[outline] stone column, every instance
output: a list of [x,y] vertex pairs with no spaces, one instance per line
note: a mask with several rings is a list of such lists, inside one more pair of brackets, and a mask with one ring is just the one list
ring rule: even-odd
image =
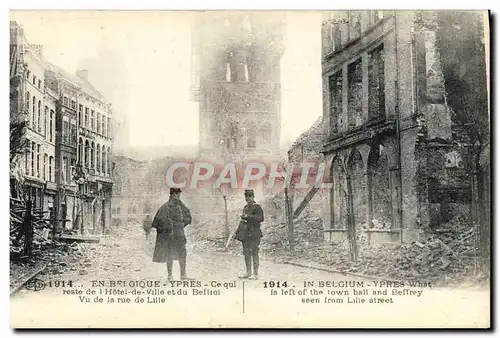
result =
[[366,204],[366,223],[367,227],[372,228],[373,213],[373,209],[372,186],[372,175],[369,166],[368,160],[370,155],[371,149],[370,145],[366,144],[361,144],[356,147],[360,154],[363,160],[364,171],[364,175],[363,179],[365,180],[366,184],[365,198]]
[[386,152],[388,159],[389,181],[390,196],[392,217],[391,218],[391,230],[396,231],[401,228],[401,219],[400,214],[401,210],[400,205],[400,192],[399,169],[399,156],[397,140],[392,137],[385,142],[386,146]]
[[400,189],[401,191],[399,180],[399,169],[396,167],[391,167],[389,173],[389,185],[391,193],[391,201],[392,219],[391,230],[396,231],[401,229],[401,217],[400,212],[401,214],[400,202],[401,194]]
[[402,131],[400,138],[401,154],[401,179],[402,185],[401,189],[402,197],[403,240],[404,241],[411,241],[419,239],[416,229],[420,221],[425,221],[421,218],[426,212],[426,207],[419,202],[419,198],[427,198],[419,195],[418,188],[418,176],[419,166],[423,165],[422,158],[417,157],[417,149],[416,145],[417,139],[417,128]]
[[[327,230],[332,228],[333,210],[332,206],[334,201],[334,197],[333,192],[334,192],[333,187],[324,191],[323,200],[323,214],[322,212],[323,230]],[[331,154],[325,156],[325,163],[329,164],[329,167],[327,164],[326,170],[331,170],[327,174],[328,179],[327,182],[333,182],[333,177],[331,169],[331,164],[333,157]]]
[[373,202],[372,181],[372,173],[370,169],[365,170],[366,188],[366,200],[367,206],[366,223],[368,228],[372,228],[373,226]]

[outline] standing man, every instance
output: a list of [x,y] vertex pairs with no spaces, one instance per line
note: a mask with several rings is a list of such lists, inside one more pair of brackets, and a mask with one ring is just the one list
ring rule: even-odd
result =
[[177,188],[170,188],[170,200],[160,207],[153,220],[152,227],[156,228],[157,236],[153,258],[153,262],[162,263],[167,262],[168,280],[173,280],[172,268],[174,259],[179,260],[180,270],[180,275],[182,280],[191,280],[186,273],[186,256],[187,258],[186,244],[187,240],[184,231],[184,227],[190,224],[192,220],[189,209],[184,205],[180,199],[181,190]]
[[149,236],[152,230],[152,226],[151,215],[148,213],[143,221],[143,230],[145,231],[146,239],[147,241],[149,238]]
[[[260,205],[255,202],[253,190],[245,190],[245,199],[247,203],[244,208],[240,223],[235,235],[236,239],[242,242],[244,256],[246,268],[246,274],[240,277],[244,279],[250,278],[253,279],[258,279],[259,259],[259,249],[260,241],[263,236],[260,226],[264,219],[264,215],[263,210]],[[253,276],[252,273],[252,264],[253,266]]]

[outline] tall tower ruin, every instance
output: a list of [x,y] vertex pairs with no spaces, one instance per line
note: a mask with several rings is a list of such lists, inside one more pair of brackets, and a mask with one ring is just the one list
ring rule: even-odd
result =
[[199,12],[192,33],[193,98],[199,105],[200,132],[199,143],[199,158],[221,161],[241,161],[254,160],[269,161],[279,157],[281,92],[280,77],[280,62],[284,51],[283,42],[283,20],[279,12]]

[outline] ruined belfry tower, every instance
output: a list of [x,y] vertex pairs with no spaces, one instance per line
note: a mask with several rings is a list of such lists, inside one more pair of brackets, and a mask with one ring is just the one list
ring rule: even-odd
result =
[[280,63],[283,52],[283,21],[279,13],[265,12],[201,12],[197,14],[191,37],[192,45],[192,88],[193,100],[199,104],[199,158],[217,161],[246,161],[250,160],[271,161],[279,156],[281,91],[280,78]]

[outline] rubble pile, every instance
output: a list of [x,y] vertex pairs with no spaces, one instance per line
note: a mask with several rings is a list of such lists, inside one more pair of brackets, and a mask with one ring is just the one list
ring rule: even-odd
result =
[[73,242],[71,243],[56,243],[54,250],[49,251],[43,255],[44,260],[48,262],[46,273],[53,274],[61,274],[69,270],[74,268],[75,263],[78,262],[86,257],[88,248],[92,244],[82,243]]
[[[437,229],[430,229],[422,235],[419,241],[408,244],[395,243],[391,244],[378,244],[369,242],[366,224],[357,225],[358,260],[353,263],[349,257],[349,246],[347,241],[336,243],[324,243],[322,219],[319,214],[307,207],[300,216],[294,220],[294,238],[295,250],[293,254],[289,251],[287,222],[269,217],[262,225],[264,237],[261,243],[261,253],[270,259],[280,262],[294,260],[315,262],[340,272],[361,274],[369,276],[407,280],[423,280],[432,281],[434,285],[455,283],[459,283],[470,279],[474,272],[475,264],[477,228],[471,226],[470,220],[463,216],[459,216]],[[235,240],[231,241],[229,247],[225,249],[224,231],[224,217],[217,216],[205,220],[194,227],[190,237],[196,250],[225,251],[232,253],[240,253],[241,245]],[[240,210],[230,211],[230,226],[231,232],[236,228]],[[373,220],[374,228],[381,231],[390,229],[390,223]]]
[[[389,230],[391,228],[391,224],[387,222],[383,222],[376,219],[373,219],[372,222],[372,227],[375,229],[385,230]],[[362,226],[362,228],[365,228],[366,230],[367,226],[365,222]]]
[[[196,224],[193,224],[185,228],[186,235],[188,238],[188,242],[193,242],[193,250],[200,251],[206,250],[211,251],[221,251],[225,250],[226,241],[225,240],[225,214],[214,215],[206,214],[202,221]],[[228,218],[230,234],[231,234],[237,229],[239,218],[241,210],[228,210]],[[234,247],[235,245],[234,241],[232,241],[230,248]]]
[[[323,243],[323,229],[322,220],[319,216],[309,209],[306,209],[298,218],[294,220],[294,226],[295,252],[298,253],[305,252]],[[263,240],[261,245],[263,253],[271,255],[275,255],[288,256],[289,245],[288,238],[288,224],[284,222],[276,223],[265,224],[263,230],[265,239]]]
[[10,266],[10,287],[11,289],[17,285],[20,281],[41,268],[42,268],[45,263],[44,261],[26,260],[28,261],[11,263]]
[[55,275],[61,274],[66,272],[69,270],[76,270],[75,265],[76,266],[80,263],[89,259],[89,253],[91,253],[94,248],[92,244],[72,242],[74,243],[57,243],[48,250],[44,250],[29,258],[19,261],[11,261],[10,268],[10,286],[13,287],[24,278],[37,271],[41,268],[46,265],[46,267],[42,274]]
[[[20,259],[27,259],[28,257],[23,257],[24,242],[26,239],[25,235],[22,237],[18,236],[23,229],[22,229],[24,217],[26,210],[26,205],[24,199],[20,198],[21,199],[10,197],[10,247],[11,259],[15,260]],[[35,255],[39,254],[44,248],[51,245],[52,241],[49,237],[51,227],[48,220],[44,218],[44,213],[40,208],[32,210],[33,238],[33,245],[32,254]]]
[[434,232],[429,234],[425,240],[408,245],[402,245],[394,255],[391,261],[392,266],[388,267],[387,274],[391,276],[397,275],[404,278],[425,278],[433,280],[444,278],[450,280],[459,280],[470,275],[474,268],[475,264],[475,238],[476,228],[472,228],[462,233],[449,231],[443,232]]
[[88,246],[93,244],[71,242],[73,243],[60,242],[53,239],[51,235],[52,231],[49,221],[40,209],[34,209],[32,212],[32,223],[33,227],[32,248],[31,252],[27,254],[24,251],[24,244],[27,236],[20,236],[22,231],[23,222],[26,211],[26,204],[24,200],[10,197],[10,275],[11,287],[29,275],[34,273],[46,265],[44,272],[46,274],[60,274],[65,272],[87,256]]
[[262,245],[263,252],[275,260],[298,260],[315,262],[341,272],[363,274],[363,275],[407,280],[426,280],[433,281],[435,285],[457,283],[469,279],[473,274],[476,250],[475,241],[477,229],[467,225],[467,219],[455,219],[438,229],[430,231],[423,235],[420,241],[409,244],[383,244],[369,243],[367,234],[362,226],[358,227],[357,232],[358,260],[353,263],[349,258],[349,246],[347,241],[336,243],[323,243],[321,220],[308,214],[295,222],[295,233],[296,247],[292,256],[288,251],[287,230],[286,223],[268,225]]

